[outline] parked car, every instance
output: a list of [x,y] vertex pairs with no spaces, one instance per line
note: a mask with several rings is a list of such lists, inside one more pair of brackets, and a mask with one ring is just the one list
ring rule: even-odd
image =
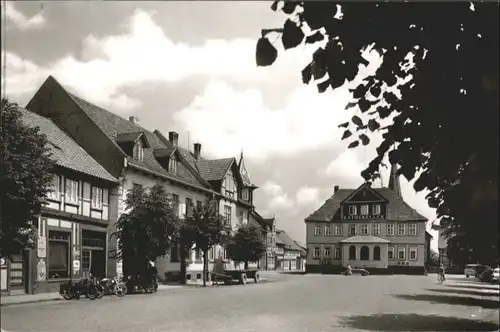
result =
[[[368,271],[362,268],[352,268],[351,270],[351,274],[360,274],[361,276],[365,276],[371,274]],[[348,270],[345,271],[340,274],[346,275],[350,275],[348,271]]]
[[468,278],[471,276],[478,278],[481,273],[485,270],[486,266],[479,264],[467,264],[464,269],[464,275]]
[[493,272],[492,276],[492,280],[498,282],[500,281],[500,267],[498,267],[494,269]]
[[492,282],[493,280],[493,275],[494,271],[491,267],[487,266],[484,270],[479,276],[480,281],[485,282]]

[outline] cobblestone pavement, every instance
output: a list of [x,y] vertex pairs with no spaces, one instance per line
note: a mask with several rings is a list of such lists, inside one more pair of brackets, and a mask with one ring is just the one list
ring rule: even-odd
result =
[[224,332],[247,331],[292,332],[307,331],[311,332],[332,331],[491,331],[498,330],[498,316],[499,300],[498,285],[484,285],[461,276],[453,277],[441,285],[437,284],[435,275],[425,276],[374,276],[292,275],[270,274],[266,283],[202,288],[183,288],[154,294],[128,295],[123,298],[107,297],[101,300],[59,301],[3,307],[1,315],[2,329],[9,332],[47,331],[56,332],[111,331],[187,332],[196,331]]

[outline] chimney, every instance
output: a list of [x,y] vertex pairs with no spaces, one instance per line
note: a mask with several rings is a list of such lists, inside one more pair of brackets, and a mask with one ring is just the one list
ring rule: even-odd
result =
[[170,131],[169,134],[169,140],[171,144],[175,147],[179,146],[178,145],[178,133],[173,131]]
[[129,119],[130,122],[134,124],[138,124],[139,123],[139,119],[133,116],[130,116]]
[[339,189],[340,188],[339,185],[335,185],[334,188],[334,193],[336,193]]
[[201,154],[201,144],[199,143],[194,143],[194,156],[197,161],[200,158]]

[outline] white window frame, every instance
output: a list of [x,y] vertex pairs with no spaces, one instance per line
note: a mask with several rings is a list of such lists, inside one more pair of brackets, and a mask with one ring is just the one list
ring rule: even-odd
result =
[[357,215],[357,206],[355,205],[350,205],[348,206],[349,214],[350,215],[352,216]]
[[380,236],[381,230],[381,225],[379,224],[373,224],[372,227],[372,235],[375,236]]
[[[405,236],[406,234],[406,224],[400,223],[398,224],[397,225],[397,236]],[[401,231],[402,229],[402,233]]]
[[369,205],[367,204],[363,204],[362,206],[361,204],[360,213],[362,215],[368,215],[369,213]]
[[342,224],[335,224],[335,236],[342,236]]
[[360,235],[369,235],[368,224],[361,224],[360,227]]
[[50,188],[50,189],[47,193],[47,198],[53,200],[60,200],[60,183],[61,179],[58,175],[54,175],[53,178]]
[[332,251],[330,246],[325,246],[324,249],[324,258],[331,258],[332,256]]
[[372,206],[372,214],[375,215],[380,215],[381,213],[381,206],[380,204],[376,204]]
[[91,194],[91,205],[92,209],[96,209],[101,210],[103,206],[103,189],[99,187],[93,186],[92,185]]
[[[401,261],[405,261],[406,259],[406,247],[404,246],[398,246],[397,253],[397,260]],[[403,253],[403,258],[401,258],[400,253]]]
[[321,251],[320,247],[314,247],[313,250],[313,259],[319,259],[320,257]]
[[324,227],[324,236],[332,236],[333,232],[332,234],[332,226],[330,224],[326,224]]
[[394,236],[395,234],[395,225],[393,223],[390,223],[386,224],[386,230],[387,236]]
[[341,260],[341,248],[339,247],[335,247],[334,250],[334,255],[333,259],[336,260]]
[[175,155],[173,155],[169,157],[168,172],[172,173],[176,173],[177,171],[177,160]]
[[142,145],[142,143],[139,139],[134,145],[133,154],[133,158],[140,161],[143,161],[144,151],[144,149]]
[[[395,258],[395,248],[393,246],[389,246],[388,249],[388,260],[389,260],[393,261]],[[393,254],[392,255],[392,257],[390,257],[389,253]]]
[[65,188],[65,203],[76,204],[78,204],[79,194],[79,181],[73,180],[66,178],[65,183],[66,187]]
[[227,225],[231,225],[232,210],[231,206],[227,205],[224,205],[224,215],[226,222]]
[[[356,236],[357,234],[357,225],[355,224],[349,224],[348,232],[348,236]],[[351,228],[354,227],[354,232],[351,232]]]
[[316,224],[314,227],[314,236],[321,236],[321,226],[320,224]]
[[417,224],[409,224],[408,227],[408,235],[411,236],[416,236],[417,234]]
[[[409,247],[409,260],[414,261],[418,260],[418,248],[414,246],[410,246],[412,247]],[[415,255],[414,258],[412,258],[412,253],[416,254]]]
[[248,201],[249,199],[249,192],[248,188],[244,188],[243,190],[242,188],[242,198],[244,201]]

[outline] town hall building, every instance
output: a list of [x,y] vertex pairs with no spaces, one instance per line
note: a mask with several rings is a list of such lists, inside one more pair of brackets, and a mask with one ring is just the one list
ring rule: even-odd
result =
[[402,196],[401,189],[395,165],[391,169],[391,177],[388,187],[375,188],[366,183],[355,189],[345,189],[335,186],[333,195],[317,210],[305,219],[308,255],[306,272],[311,273],[340,273],[349,265],[353,267],[364,268],[372,273],[388,274],[392,273],[415,274],[424,274],[428,247],[426,233],[426,225],[427,219],[406,203]]

